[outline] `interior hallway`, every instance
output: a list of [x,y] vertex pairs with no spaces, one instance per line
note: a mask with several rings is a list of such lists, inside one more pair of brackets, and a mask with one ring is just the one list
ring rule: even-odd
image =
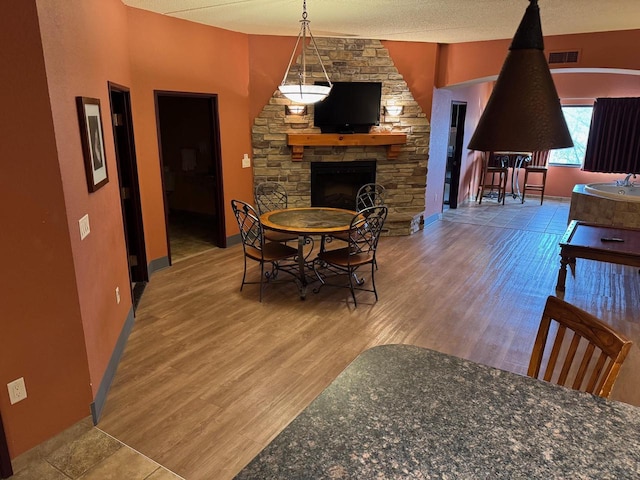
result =
[[[522,204],[508,196],[505,207],[492,201],[465,204],[443,214],[443,219],[408,237],[383,237],[380,243],[376,281],[380,299],[375,303],[371,294],[359,292],[357,309],[350,303],[348,290],[326,289],[300,302],[294,284],[267,285],[263,302],[259,304],[257,286],[247,286],[239,293],[242,270],[242,246],[209,250],[153,275],[137,312],[136,322],[110,392],[100,424],[92,429],[88,421],[53,440],[42,452],[28,452],[13,463],[19,479],[121,478],[162,480],[175,477],[156,462],[188,479],[230,479],[307,405],[361,352],[375,345],[393,343],[420,345],[524,375],[546,295],[553,294],[559,263],[557,243],[566,226],[569,202],[546,199],[542,207],[534,197]],[[636,342],[614,389],[613,398],[640,405],[637,377],[640,338],[638,269],[578,260],[576,278],[568,278],[565,299],[603,318]],[[64,472],[53,459],[60,458],[83,467]],[[90,453],[96,440],[102,454]]]

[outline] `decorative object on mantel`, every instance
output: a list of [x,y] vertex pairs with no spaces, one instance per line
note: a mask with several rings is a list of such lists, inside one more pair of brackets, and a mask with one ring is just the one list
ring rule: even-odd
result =
[[536,0],[531,1],[514,36],[509,51],[490,97],[468,146],[470,150],[485,151],[501,151],[524,152],[541,151],[574,146],[563,115],[559,98],[545,58],[539,8]]
[[378,134],[287,134],[287,144],[292,147],[292,161],[302,161],[305,146],[387,146],[387,159],[394,159],[398,157],[401,148],[407,141],[407,135],[403,133],[382,133]]
[[[310,22],[307,18],[306,4],[306,0],[303,0],[303,10],[300,30],[286,71],[282,83],[278,88],[283,95],[293,102],[301,104],[310,104],[318,102],[325,99],[331,90],[332,85],[321,59],[316,43],[310,28]],[[309,33],[310,44],[313,48],[328,85],[324,85],[306,84],[306,52],[305,52],[307,32]],[[287,79],[301,39],[302,39],[300,72],[298,74],[298,82],[294,84],[287,84]]]

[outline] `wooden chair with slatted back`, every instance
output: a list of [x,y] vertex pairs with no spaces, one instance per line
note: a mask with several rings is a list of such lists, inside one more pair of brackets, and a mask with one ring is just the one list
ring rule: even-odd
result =
[[[540,194],[540,203],[542,206],[546,185],[546,181],[548,170],[548,165],[549,151],[532,152],[531,161],[526,164],[524,168],[525,171],[523,187],[521,198],[521,203],[524,203],[526,194],[532,192],[536,192]],[[531,180],[529,176],[537,173],[536,181]]]
[[[628,353],[632,343],[609,326],[591,314],[554,296],[549,296],[546,303],[530,360],[528,376],[591,393],[608,399],[621,366]],[[548,342],[549,333],[557,326],[557,330],[553,342]],[[568,331],[574,333],[570,338],[565,336]]]
[[506,193],[508,174],[508,167],[499,160],[493,152],[484,152],[481,161],[481,169],[480,178],[476,195],[476,200],[480,205],[484,196],[492,196],[497,191],[497,202],[504,204]]

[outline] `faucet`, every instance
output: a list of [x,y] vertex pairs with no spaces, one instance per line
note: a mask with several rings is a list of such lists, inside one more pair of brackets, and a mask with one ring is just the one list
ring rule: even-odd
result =
[[631,187],[634,186],[634,182],[630,181],[631,177],[636,178],[636,174],[630,173],[623,179],[625,180],[620,180],[616,181],[616,185],[619,186]]

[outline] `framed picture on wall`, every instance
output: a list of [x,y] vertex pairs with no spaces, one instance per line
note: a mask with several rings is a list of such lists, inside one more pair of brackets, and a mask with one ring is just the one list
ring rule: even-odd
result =
[[100,103],[99,99],[84,97],[76,97],[76,101],[78,112],[84,160],[89,192],[93,192],[105,185],[108,181],[108,176],[104,144],[103,130],[102,125]]

